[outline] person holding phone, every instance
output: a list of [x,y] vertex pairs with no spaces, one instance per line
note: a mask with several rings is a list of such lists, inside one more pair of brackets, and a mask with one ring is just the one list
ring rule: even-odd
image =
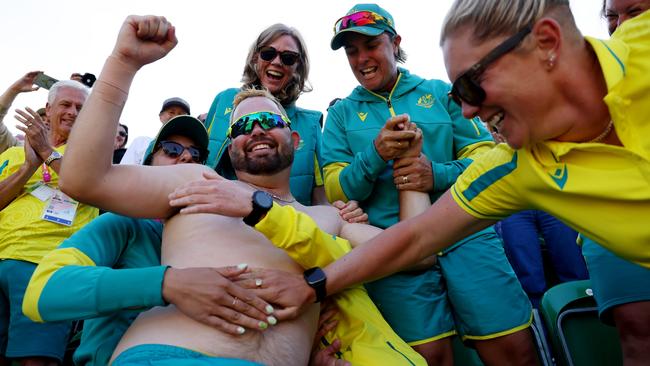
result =
[[39,71],[30,71],[24,75],[10,86],[0,97],[0,153],[1,153],[11,147],[18,145],[18,141],[9,130],[3,122],[8,110],[18,94],[26,92],[32,92],[38,90],[40,86],[35,86],[35,80],[41,72]]

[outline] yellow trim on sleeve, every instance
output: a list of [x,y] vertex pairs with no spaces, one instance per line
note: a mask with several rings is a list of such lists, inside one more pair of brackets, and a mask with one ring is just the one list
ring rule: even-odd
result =
[[53,251],[43,258],[33,274],[26,290],[22,307],[23,313],[33,321],[38,322],[44,322],[39,312],[38,306],[38,302],[44,288],[51,277],[55,272],[64,266],[69,265],[94,266],[96,265],[87,255],[76,248],[62,248]]
[[315,185],[318,186],[323,186],[324,184],[324,180],[320,167],[317,156],[318,155],[314,154],[314,169]]
[[491,149],[497,145],[492,141],[483,141],[468,145],[464,147],[459,151],[457,155],[457,159],[462,159],[466,158],[475,157],[477,154],[481,154]]
[[349,165],[348,163],[340,162],[329,164],[323,168],[325,179],[324,178],[326,196],[330,202],[335,202],[333,201],[340,200],[346,202],[349,200],[345,194],[340,183],[339,176],[343,169]]

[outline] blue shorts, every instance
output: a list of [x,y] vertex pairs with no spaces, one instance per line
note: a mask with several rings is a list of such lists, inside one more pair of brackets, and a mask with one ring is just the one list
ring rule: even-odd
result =
[[528,327],[532,319],[532,307],[505,255],[501,241],[492,228],[488,228],[464,240],[462,244],[439,256],[437,264],[429,270],[421,272],[409,272],[401,273],[370,283],[366,285],[373,300],[396,333],[412,346],[430,342],[459,333],[465,341],[490,339],[513,333]]
[[252,361],[237,359],[216,357],[210,356],[184,348],[169,345],[153,344],[145,344],[130,348],[121,353],[113,362],[111,366],[133,366],[137,365],[160,366],[181,366],[185,365],[200,366],[265,366]]
[[582,252],[586,260],[595,299],[597,303],[601,320],[605,323],[613,325],[611,310],[616,306],[633,302],[650,301],[650,270],[619,257],[590,239],[581,236],[582,240]]
[[0,353],[8,358],[37,357],[48,357],[62,361],[65,351],[71,326],[71,322],[35,323],[22,314],[22,305],[24,294],[32,274],[36,268],[36,264],[17,260],[3,259],[0,263]]

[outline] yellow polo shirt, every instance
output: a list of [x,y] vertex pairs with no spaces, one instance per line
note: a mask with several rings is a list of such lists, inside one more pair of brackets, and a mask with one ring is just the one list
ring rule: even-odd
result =
[[[43,180],[43,169],[39,167],[35,173],[29,179],[17,197],[7,206],[0,211],[0,259],[14,259],[38,263],[42,257],[57,247],[60,243],[98,215],[98,210],[94,207],[83,204],[78,205],[73,223],[70,227],[41,219],[47,203],[37,198],[28,192],[30,187]],[[0,181],[3,181],[16,172],[25,163],[24,147],[13,147],[0,154]],[[58,175],[49,167],[51,177],[50,186],[56,188],[58,184]],[[65,145],[55,149],[62,154],[65,149]]]
[[650,269],[650,41],[650,11],[622,25],[609,40],[586,39],[595,51],[602,68],[609,92],[604,100],[608,106],[617,133],[624,147],[595,143],[574,143],[546,141],[516,151],[503,144],[477,158],[459,178],[451,190],[454,199],[466,212],[478,218],[500,219],[518,211],[533,208],[548,212],[583,234],[619,255]]

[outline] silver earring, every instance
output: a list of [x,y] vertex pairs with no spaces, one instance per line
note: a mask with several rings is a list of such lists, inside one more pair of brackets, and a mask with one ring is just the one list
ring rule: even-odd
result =
[[549,69],[554,67],[555,63],[556,56],[555,54],[551,54],[549,57],[549,59],[547,61]]

